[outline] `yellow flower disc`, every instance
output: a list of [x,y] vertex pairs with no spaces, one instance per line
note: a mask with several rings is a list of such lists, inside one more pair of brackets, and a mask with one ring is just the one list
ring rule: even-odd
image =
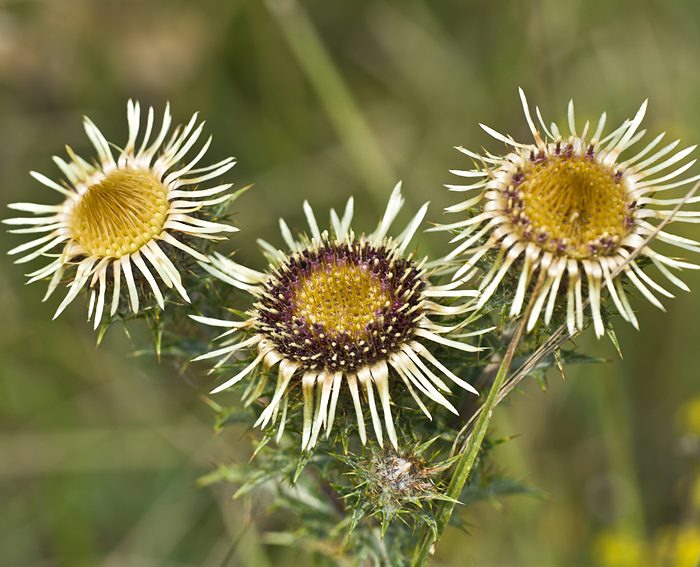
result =
[[71,225],[73,238],[92,256],[118,258],[138,251],[142,246],[162,232],[166,219],[168,210],[167,189],[151,172],[145,170],[125,169],[117,169],[107,174],[100,182],[90,186],[77,203],[73,211]]
[[322,326],[323,332],[333,335],[346,333],[356,339],[367,339],[367,326],[372,323],[383,308],[389,305],[391,299],[389,293],[383,289],[380,280],[365,267],[351,264],[329,264],[320,266],[302,282],[296,296],[296,316],[305,319],[312,329],[317,325]]
[[543,246],[553,252],[559,251],[576,258],[585,258],[603,253],[606,247],[621,240],[628,231],[629,202],[624,182],[612,169],[588,157],[569,157],[563,156],[532,163],[522,172],[522,180],[517,186],[519,204],[522,208],[520,212],[529,223],[523,223],[523,231],[531,231],[534,239],[540,238]]

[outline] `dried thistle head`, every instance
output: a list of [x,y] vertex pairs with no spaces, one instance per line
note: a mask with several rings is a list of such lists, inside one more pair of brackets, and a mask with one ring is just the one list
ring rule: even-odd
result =
[[206,188],[199,185],[225,173],[236,164],[230,157],[211,165],[197,167],[211,144],[210,138],[193,157],[192,149],[202,134],[204,123],[197,124],[196,113],[185,126],[171,130],[172,119],[168,106],[165,110],[160,128],[155,128],[154,109],[148,109],[144,128],[139,103],[129,101],[127,106],[128,138],[126,145],[114,152],[113,146],[89,118],[84,121],[86,134],[95,147],[98,160],[90,162],[78,156],[68,147],[69,160],[53,157],[66,179],[59,183],[33,171],[33,178],[63,196],[63,202],[53,205],[26,203],[9,204],[10,209],[29,213],[33,216],[5,219],[3,223],[16,227],[9,232],[33,235],[33,239],[10,250],[8,254],[20,256],[16,263],[23,263],[41,257],[51,257],[50,263],[29,274],[30,282],[50,277],[46,300],[63,280],[67,280],[68,292],[56,312],[56,318],[86,286],[90,290],[89,314],[96,329],[108,312],[111,317],[126,300],[135,314],[151,295],[159,307],[164,308],[164,289],[173,289],[185,301],[191,301],[181,276],[183,267],[177,258],[183,254],[205,262],[209,260],[198,243],[222,239],[237,228],[213,220],[205,211],[230,199],[230,183]]
[[[303,404],[302,450],[313,449],[323,429],[327,436],[331,433],[340,396],[351,401],[361,442],[367,441],[363,407],[368,408],[377,443],[384,445],[384,431],[394,449],[400,448],[391,407],[390,389],[397,385],[409,394],[428,418],[433,419],[422,398],[427,398],[457,415],[457,410],[447,397],[450,393],[447,381],[473,393],[477,392],[433,354],[435,346],[471,353],[482,350],[461,339],[473,336],[454,326],[438,325],[435,318],[462,315],[471,310],[463,298],[473,298],[476,292],[459,284],[435,285],[424,261],[418,261],[407,250],[427,211],[426,203],[397,237],[388,236],[390,227],[404,203],[398,184],[375,231],[358,235],[351,228],[354,203],[350,199],[342,217],[331,211],[332,232],[321,231],[309,204],[303,204],[312,235],[295,238],[283,220],[280,224],[289,252],[283,252],[267,244],[263,245],[271,264],[261,273],[217,254],[204,269],[225,282],[252,295],[256,302],[241,321],[233,321],[193,316],[196,321],[224,328],[222,347],[204,354],[197,359],[218,358],[215,369],[232,360],[244,361],[245,367],[211,392],[226,390],[249,376],[267,378],[277,373],[277,386],[256,424],[263,428],[278,422],[278,438],[282,435],[290,406],[299,401]],[[256,387],[250,391],[256,396],[260,393]]]
[[433,490],[435,486],[429,481],[435,472],[434,467],[429,467],[423,459],[409,453],[399,454],[389,452],[381,454],[375,453],[370,462],[370,469],[369,474],[374,481],[369,489],[379,500],[389,503],[399,503],[404,500],[417,497]]
[[421,523],[433,528],[434,522],[431,511],[433,502],[437,500],[446,500],[441,473],[451,466],[453,459],[439,460],[438,455],[434,453],[429,459],[425,456],[428,449],[438,438],[434,438],[429,441],[402,452],[381,449],[370,445],[361,455],[341,456],[350,469],[347,474],[353,486],[350,491],[339,489],[353,511],[353,528],[364,518],[378,518],[383,533],[394,520],[399,519],[410,525]]
[[457,149],[479,163],[475,169],[451,171],[468,180],[468,184],[448,186],[451,190],[470,193],[476,191],[480,194],[446,210],[458,214],[480,205],[480,213],[439,228],[458,231],[451,257],[464,256],[463,265],[455,276],[470,272],[473,266],[492,251],[498,252],[481,282],[478,306],[484,306],[511,273],[519,275],[510,304],[510,317],[521,314],[531,282],[541,278],[527,324],[529,332],[541,318],[548,325],[558,303],[566,304],[565,319],[570,333],[584,329],[584,306],[588,300],[596,336],[605,334],[602,297],[608,296],[621,316],[637,328],[637,320],[622,283],[626,280],[652,304],[664,309],[657,295],[669,297],[673,294],[646,273],[644,263],[651,263],[673,285],[687,291],[687,286],[672,272],[676,270],[700,267],[652,249],[647,238],[693,252],[700,252],[700,243],[656,228],[663,221],[700,223],[700,212],[689,210],[674,212],[675,205],[698,203],[700,198],[657,198],[675,189],[698,181],[700,175],[686,176],[696,160],[688,160],[696,145],[677,151],[678,140],[662,146],[663,132],[635,153],[632,149],[644,136],[647,130],[639,130],[647,108],[646,100],[635,115],[608,134],[604,132],[607,114],[603,113],[594,130],[588,121],[581,130],[576,125],[573,102],[569,103],[568,133],[554,123],[547,127],[538,108],[536,125],[521,89],[522,105],[534,142],[521,143],[482,124],[484,130],[509,148],[507,155],[479,155],[461,147]]

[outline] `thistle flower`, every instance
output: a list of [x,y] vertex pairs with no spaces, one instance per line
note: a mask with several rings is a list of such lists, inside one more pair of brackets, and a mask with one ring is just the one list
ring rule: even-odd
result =
[[44,301],[52,294],[67,272],[71,274],[67,294],[55,313],[55,319],[86,285],[91,290],[88,319],[93,315],[95,329],[103,317],[107,289],[112,288],[110,314],[114,315],[119,306],[122,274],[133,312],[138,312],[140,300],[137,285],[149,286],[158,305],[164,307],[161,283],[176,290],[185,301],[189,301],[180,273],[167,252],[177,250],[206,263],[208,257],[189,245],[193,239],[222,239],[221,234],[236,231],[235,227],[203,219],[200,209],[225,202],[231,195],[224,194],[232,185],[226,184],[208,188],[192,187],[221,175],[236,165],[230,157],[212,165],[195,168],[211,144],[211,137],[191,160],[183,161],[201,135],[204,123],[197,124],[196,113],[184,128],[176,127],[165,144],[172,120],[168,104],[160,130],[153,140],[154,110],[149,108],[143,137],[138,145],[141,116],[140,105],[129,100],[127,105],[128,141],[115,157],[111,145],[88,117],[84,119],[85,132],[97,151],[98,162],[90,163],[78,156],[67,146],[69,161],[53,157],[67,180],[58,183],[39,173],[30,172],[36,180],[61,194],[65,201],[55,205],[16,203],[9,205],[11,209],[31,213],[35,216],[3,220],[6,224],[23,227],[9,232],[42,235],[9,251],[13,255],[22,254],[15,263],[24,263],[42,256],[54,257],[50,263],[28,275],[29,283],[51,277]]
[[[350,226],[353,213],[353,199],[349,200],[342,219],[331,210],[332,235],[320,230],[311,207],[305,201],[304,210],[312,236],[295,239],[284,221],[280,221],[282,235],[290,251],[286,254],[263,242],[270,264],[266,272],[258,272],[217,254],[204,268],[215,276],[237,288],[249,292],[257,300],[245,321],[230,321],[193,316],[199,322],[230,329],[223,335],[235,335],[226,346],[202,355],[198,359],[221,357],[214,368],[219,367],[241,349],[257,349],[257,355],[245,368],[216,388],[212,394],[229,388],[251,374],[261,363],[267,370],[278,364],[278,379],[273,397],[255,424],[263,428],[281,413],[278,438],[284,430],[289,397],[301,389],[304,415],[302,449],[314,447],[322,426],[330,434],[343,382],[347,385],[356,414],[361,441],[367,442],[360,390],[364,391],[377,440],[383,444],[383,430],[377,406],[381,406],[388,437],[395,448],[398,444],[390,407],[389,380],[400,378],[426,416],[430,414],[415,390],[453,412],[458,412],[441,392],[450,391],[436,371],[467,390],[476,391],[440,362],[423,343],[427,341],[468,352],[480,349],[444,336],[454,329],[435,324],[430,317],[465,313],[468,308],[465,304],[445,306],[435,302],[438,297],[474,297],[475,291],[459,289],[460,283],[437,286],[430,283],[424,261],[418,262],[406,251],[427,210],[426,203],[397,238],[387,237],[388,230],[403,204],[399,183],[394,190],[379,226],[369,235],[356,236]],[[258,396],[259,388],[250,395],[251,400]]]
[[[452,242],[460,242],[448,257],[469,253],[471,257],[454,276],[458,279],[491,250],[497,251],[496,259],[481,283],[477,308],[486,304],[510,269],[521,271],[509,314],[517,316],[522,310],[528,286],[536,273],[542,280],[526,328],[532,330],[544,310],[544,322],[549,323],[560,294],[566,295],[566,321],[570,334],[584,327],[584,276],[596,336],[605,334],[601,312],[601,295],[605,288],[622,318],[639,327],[620,278],[612,275],[620,268],[631,284],[655,306],[664,309],[655,293],[672,298],[671,293],[645,273],[636,259],[630,257],[636,250],[656,267],[670,282],[684,290],[689,288],[670,270],[700,267],[662,254],[644,244],[647,236],[692,252],[700,251],[700,243],[662,231],[656,232],[655,222],[670,217],[674,204],[698,202],[699,198],[656,198],[657,194],[697,181],[700,176],[681,177],[696,161],[692,160],[675,167],[697,147],[693,146],[674,153],[678,140],[658,148],[664,134],[659,135],[632,156],[621,158],[622,154],[642,139],[647,131],[639,129],[647,107],[646,100],[635,116],[608,134],[603,134],[607,115],[602,113],[594,132],[589,136],[589,121],[580,132],[575,123],[573,100],[568,107],[568,136],[554,123],[547,129],[538,107],[536,112],[541,132],[533,122],[524,93],[519,90],[525,115],[535,143],[520,143],[481,124],[485,131],[512,149],[506,156],[479,155],[461,147],[456,149],[484,165],[472,170],[452,170],[454,174],[476,181],[466,185],[447,185],[453,191],[480,191],[479,195],[447,209],[451,212],[462,212],[484,201],[481,212],[475,216],[438,228],[460,231]],[[700,212],[682,210],[671,220],[681,222],[700,222]]]

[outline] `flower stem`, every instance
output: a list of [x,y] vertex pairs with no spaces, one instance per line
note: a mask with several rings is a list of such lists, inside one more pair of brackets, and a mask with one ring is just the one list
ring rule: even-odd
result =
[[465,450],[457,462],[455,470],[445,495],[451,500],[446,501],[436,514],[436,521],[437,529],[433,531],[427,531],[415,549],[412,563],[413,567],[420,567],[426,565],[428,559],[434,552],[434,547],[446,528],[453,513],[456,501],[458,500],[474,466],[493,415],[493,411],[498,400],[498,395],[509,373],[513,359],[522,337],[533,305],[544,283],[544,272],[541,271],[527,307],[511,339],[483,406],[481,407],[479,417],[471,434]]

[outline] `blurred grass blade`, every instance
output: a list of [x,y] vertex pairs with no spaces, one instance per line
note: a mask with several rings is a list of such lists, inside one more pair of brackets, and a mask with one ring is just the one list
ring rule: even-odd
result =
[[383,156],[381,148],[353,97],[303,6],[294,0],[266,0],[267,7],[278,23],[293,54],[305,75],[315,90],[338,134],[347,148],[369,190],[377,204],[384,204],[386,192],[398,179]]

